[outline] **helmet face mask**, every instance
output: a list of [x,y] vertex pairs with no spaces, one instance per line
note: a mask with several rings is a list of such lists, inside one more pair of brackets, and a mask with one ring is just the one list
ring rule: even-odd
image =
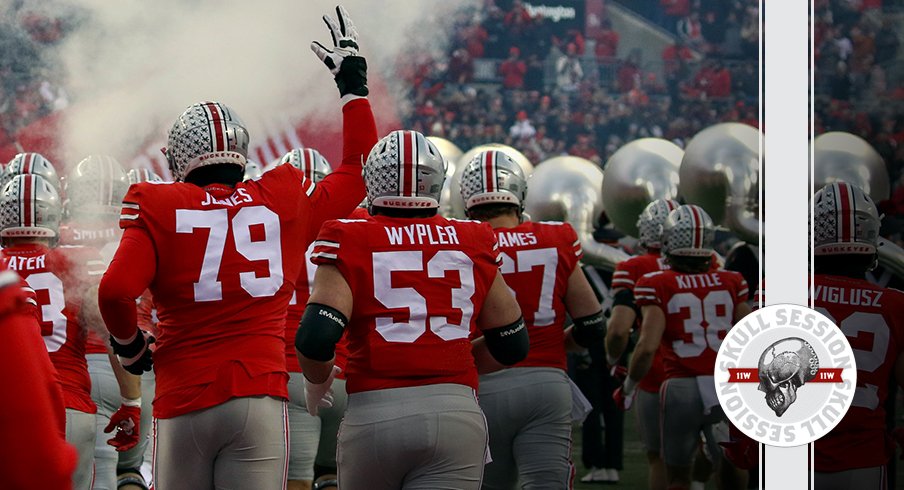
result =
[[279,164],[289,164],[300,170],[306,177],[316,183],[320,181],[332,172],[331,166],[322,154],[313,148],[296,148],[286,153],[279,162]]
[[857,255],[876,255],[881,219],[875,204],[869,196],[860,188],[845,182],[835,182],[822,188],[814,195],[813,202],[814,254],[819,256],[842,255],[852,254]]
[[460,189],[466,212],[474,207],[489,204],[510,204],[518,206],[519,211],[523,211],[524,203],[527,193],[527,181],[521,168],[511,157],[500,151],[491,150],[482,152],[474,156],[460,176]]
[[203,102],[189,106],[179,117],[170,130],[167,147],[164,152],[175,180],[184,181],[186,176],[193,170],[202,166],[217,164],[232,164],[245,168],[249,143],[249,134],[243,122],[233,111],[223,104],[215,102]]
[[662,245],[663,226],[669,214],[680,206],[677,201],[670,199],[657,199],[647,205],[643,212],[639,216],[637,222],[637,227],[639,231],[638,236],[641,245],[648,249],[660,249]]
[[445,160],[435,146],[420,133],[413,131],[394,131],[379,141],[370,152],[363,173],[368,202],[371,207],[381,207],[401,209],[439,209],[439,202],[446,171]]
[[34,238],[47,239],[51,244],[55,244],[58,237],[62,211],[60,198],[55,188],[45,179],[37,175],[17,175],[5,184],[0,195],[0,239],[5,245],[10,239],[23,238]]
[[711,257],[713,253],[713,244],[715,232],[715,228],[711,218],[701,207],[694,205],[683,205],[670,212],[663,225],[662,240],[662,253],[667,256],[686,257]]

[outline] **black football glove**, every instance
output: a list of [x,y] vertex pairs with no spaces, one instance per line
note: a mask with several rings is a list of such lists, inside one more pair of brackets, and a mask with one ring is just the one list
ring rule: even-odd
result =
[[134,340],[127,344],[119,344],[111,335],[110,340],[114,353],[118,356],[123,367],[127,371],[135,375],[140,375],[144,372],[151,370],[153,364],[152,357],[152,353],[149,346],[155,342],[156,338],[144,331],[139,329],[137,334]]
[[365,97],[370,93],[367,86],[367,67],[365,59],[357,55],[359,47],[357,41],[358,33],[345,8],[337,5],[336,9],[338,21],[324,14],[323,19],[330,31],[334,47],[331,51],[317,41],[312,42],[311,49],[330,70],[334,77],[341,96],[350,94]]

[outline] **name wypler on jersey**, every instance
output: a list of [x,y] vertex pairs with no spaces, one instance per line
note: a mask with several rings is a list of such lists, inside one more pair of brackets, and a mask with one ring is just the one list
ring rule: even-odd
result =
[[802,306],[785,304],[766,307],[751,313],[728,332],[719,349],[714,374],[719,401],[728,419],[747,436],[764,444],[787,447],[811,443],[825,435],[837,425],[851,406],[857,382],[855,359],[851,346],[842,331],[822,313]]
[[429,225],[420,223],[401,226],[384,226],[390,245],[398,245],[427,244],[436,245],[459,244],[459,240],[454,226]]

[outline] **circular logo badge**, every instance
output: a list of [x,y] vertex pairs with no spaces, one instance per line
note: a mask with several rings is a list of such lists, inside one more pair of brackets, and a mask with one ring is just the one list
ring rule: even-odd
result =
[[778,304],[759,309],[744,318],[728,332],[719,349],[714,373],[718,399],[729,421],[749,437],[766,445],[788,447],[811,443],[831,431],[840,421],[851,405],[856,387],[856,366],[853,351],[843,332],[825,315],[806,307],[788,304]]

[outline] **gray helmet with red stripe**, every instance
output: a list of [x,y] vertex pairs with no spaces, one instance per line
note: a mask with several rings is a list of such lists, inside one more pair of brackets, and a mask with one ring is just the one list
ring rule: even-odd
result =
[[41,176],[58,191],[60,190],[60,180],[56,171],[52,163],[39,153],[29,152],[17,154],[6,166],[0,179],[0,188],[14,176],[19,175],[32,174]]
[[662,254],[681,257],[711,257],[713,252],[712,248],[715,231],[713,222],[709,215],[700,207],[695,205],[683,205],[670,212],[663,225],[662,242]]
[[11,180],[5,185],[0,193],[0,238],[5,239],[18,237],[55,239],[58,235],[61,218],[61,201],[58,193],[51,183],[39,175],[27,174],[13,176]]
[[877,207],[869,196],[859,187],[843,182],[835,182],[824,187],[815,194],[813,200],[814,213],[813,220],[815,239],[814,254],[819,255],[862,254],[876,254],[881,222]]
[[309,179],[316,183],[320,181],[327,175],[331,173],[331,166],[322,154],[313,148],[296,148],[286,153],[278,164],[289,164],[297,168]]
[[461,196],[465,204],[466,211],[475,206],[486,204],[512,204],[518,206],[522,211],[527,193],[527,181],[520,165],[504,152],[495,150],[490,150],[479,153],[473,157],[459,177]]
[[77,164],[67,177],[65,187],[67,216],[78,216],[96,219],[114,219],[118,217],[122,199],[128,190],[130,182],[126,172],[115,158],[104,155],[90,155]]
[[364,167],[363,175],[369,206],[409,209],[423,209],[438,208],[442,187],[445,177],[445,161],[437,148],[422,134],[415,131],[397,130],[382,138],[371,151]]
[[262,167],[256,162],[247,158],[244,169],[243,180],[246,181],[256,179],[262,176],[264,172]]
[[144,168],[136,168],[128,171],[127,177],[130,184],[135,184],[145,182],[163,182],[162,178],[150,169]]
[[667,218],[671,212],[679,207],[679,203],[672,199],[657,199],[648,204],[638,218],[636,225],[638,229],[638,238],[642,246],[649,249],[657,249],[662,247],[662,240],[663,226]]
[[183,181],[190,172],[198,167],[215,164],[233,164],[245,168],[249,143],[249,134],[244,124],[237,114],[225,105],[217,102],[204,102],[190,105],[179,117],[170,130],[167,147],[164,152],[176,181]]

